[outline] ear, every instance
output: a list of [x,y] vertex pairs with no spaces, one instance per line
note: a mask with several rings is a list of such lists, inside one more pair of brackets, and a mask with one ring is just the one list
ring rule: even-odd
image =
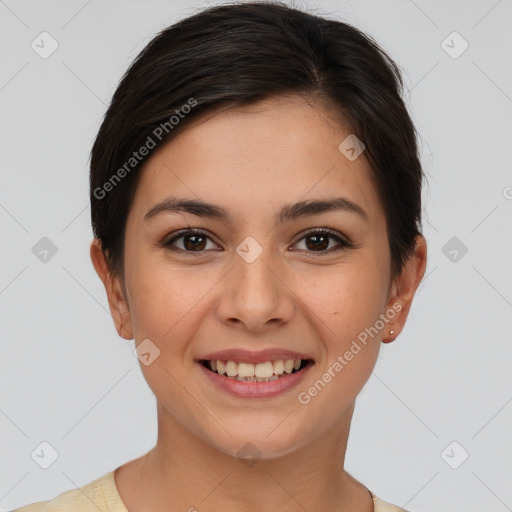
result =
[[[415,243],[414,254],[410,256],[405,264],[399,277],[392,283],[387,308],[392,308],[396,310],[396,303],[400,304],[401,308],[393,320],[389,325],[382,337],[382,342],[392,342],[403,329],[416,291],[424,275],[427,261],[427,246],[425,238],[421,235],[417,235]],[[394,334],[390,335],[388,330],[393,330]],[[392,307],[395,303],[395,308]]]
[[128,304],[123,289],[123,285],[119,277],[113,274],[110,270],[101,246],[101,240],[94,238],[90,248],[90,256],[94,267],[98,275],[104,284],[107,294],[110,311],[117,331],[120,336],[126,339],[133,339],[133,331],[131,318]]

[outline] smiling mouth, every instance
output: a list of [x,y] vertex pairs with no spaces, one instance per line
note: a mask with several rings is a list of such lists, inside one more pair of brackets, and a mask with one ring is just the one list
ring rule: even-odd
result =
[[224,377],[244,382],[269,382],[285,378],[290,375],[301,371],[305,368],[315,364],[312,359],[283,360],[269,361],[256,364],[222,360],[200,360],[199,362],[210,371]]

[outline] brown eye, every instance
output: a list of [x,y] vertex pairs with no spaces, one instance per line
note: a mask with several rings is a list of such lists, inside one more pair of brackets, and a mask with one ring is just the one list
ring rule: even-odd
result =
[[[164,246],[173,249],[175,248],[182,251],[189,252],[201,252],[206,250],[207,241],[212,239],[203,231],[201,230],[186,230],[181,232],[163,244]],[[182,241],[182,247],[176,247],[176,241]]]
[[[353,247],[351,243],[343,239],[330,230],[325,229],[313,229],[307,232],[297,243],[306,240],[304,252],[323,254]],[[197,229],[190,229],[181,231],[175,236],[163,244],[164,247],[173,250],[190,253],[201,253],[208,250],[207,246],[209,241],[214,245],[210,249],[218,250],[218,247],[211,238],[205,231]],[[333,247],[330,242],[335,242]]]
[[205,242],[206,238],[202,235],[192,234],[183,236],[184,245],[187,250],[203,250],[205,247]]
[[316,235],[308,235],[305,239],[313,242],[309,246],[306,241],[306,246],[310,249],[316,250],[317,249],[324,250],[328,248],[329,244],[329,239],[332,238],[328,235],[322,234]]
[[[328,229],[314,229],[307,232],[299,241],[306,240],[305,244],[306,252],[314,252],[321,253],[332,252],[343,249],[352,247],[352,244],[341,238]],[[329,248],[331,240],[338,242],[334,246]]]

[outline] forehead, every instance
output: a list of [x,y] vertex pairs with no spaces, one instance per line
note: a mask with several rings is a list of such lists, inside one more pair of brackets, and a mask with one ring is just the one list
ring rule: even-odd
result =
[[321,104],[295,97],[266,100],[243,107],[224,109],[195,118],[179,135],[157,151],[144,165],[132,207],[132,214],[141,220],[152,206],[170,196],[197,199],[220,205],[242,217],[256,213],[263,217],[266,213],[274,215],[284,202],[288,203],[337,196],[342,196],[360,205],[372,219],[384,215],[371,175],[371,170],[364,154],[351,161],[337,148],[350,134],[350,128],[339,119],[334,119]]

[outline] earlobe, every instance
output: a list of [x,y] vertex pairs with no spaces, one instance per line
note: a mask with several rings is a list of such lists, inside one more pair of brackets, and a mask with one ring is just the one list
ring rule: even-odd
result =
[[117,331],[120,336],[125,339],[133,339],[133,333],[130,312],[124,296],[122,286],[119,277],[113,274],[110,270],[101,246],[101,241],[95,237],[91,243],[90,252],[90,256],[94,267],[98,275],[104,284],[107,295],[110,311]]
[[129,340],[134,338],[132,326],[130,313],[126,303],[124,299],[118,302],[117,311],[118,315],[115,320],[118,333],[123,339]]

